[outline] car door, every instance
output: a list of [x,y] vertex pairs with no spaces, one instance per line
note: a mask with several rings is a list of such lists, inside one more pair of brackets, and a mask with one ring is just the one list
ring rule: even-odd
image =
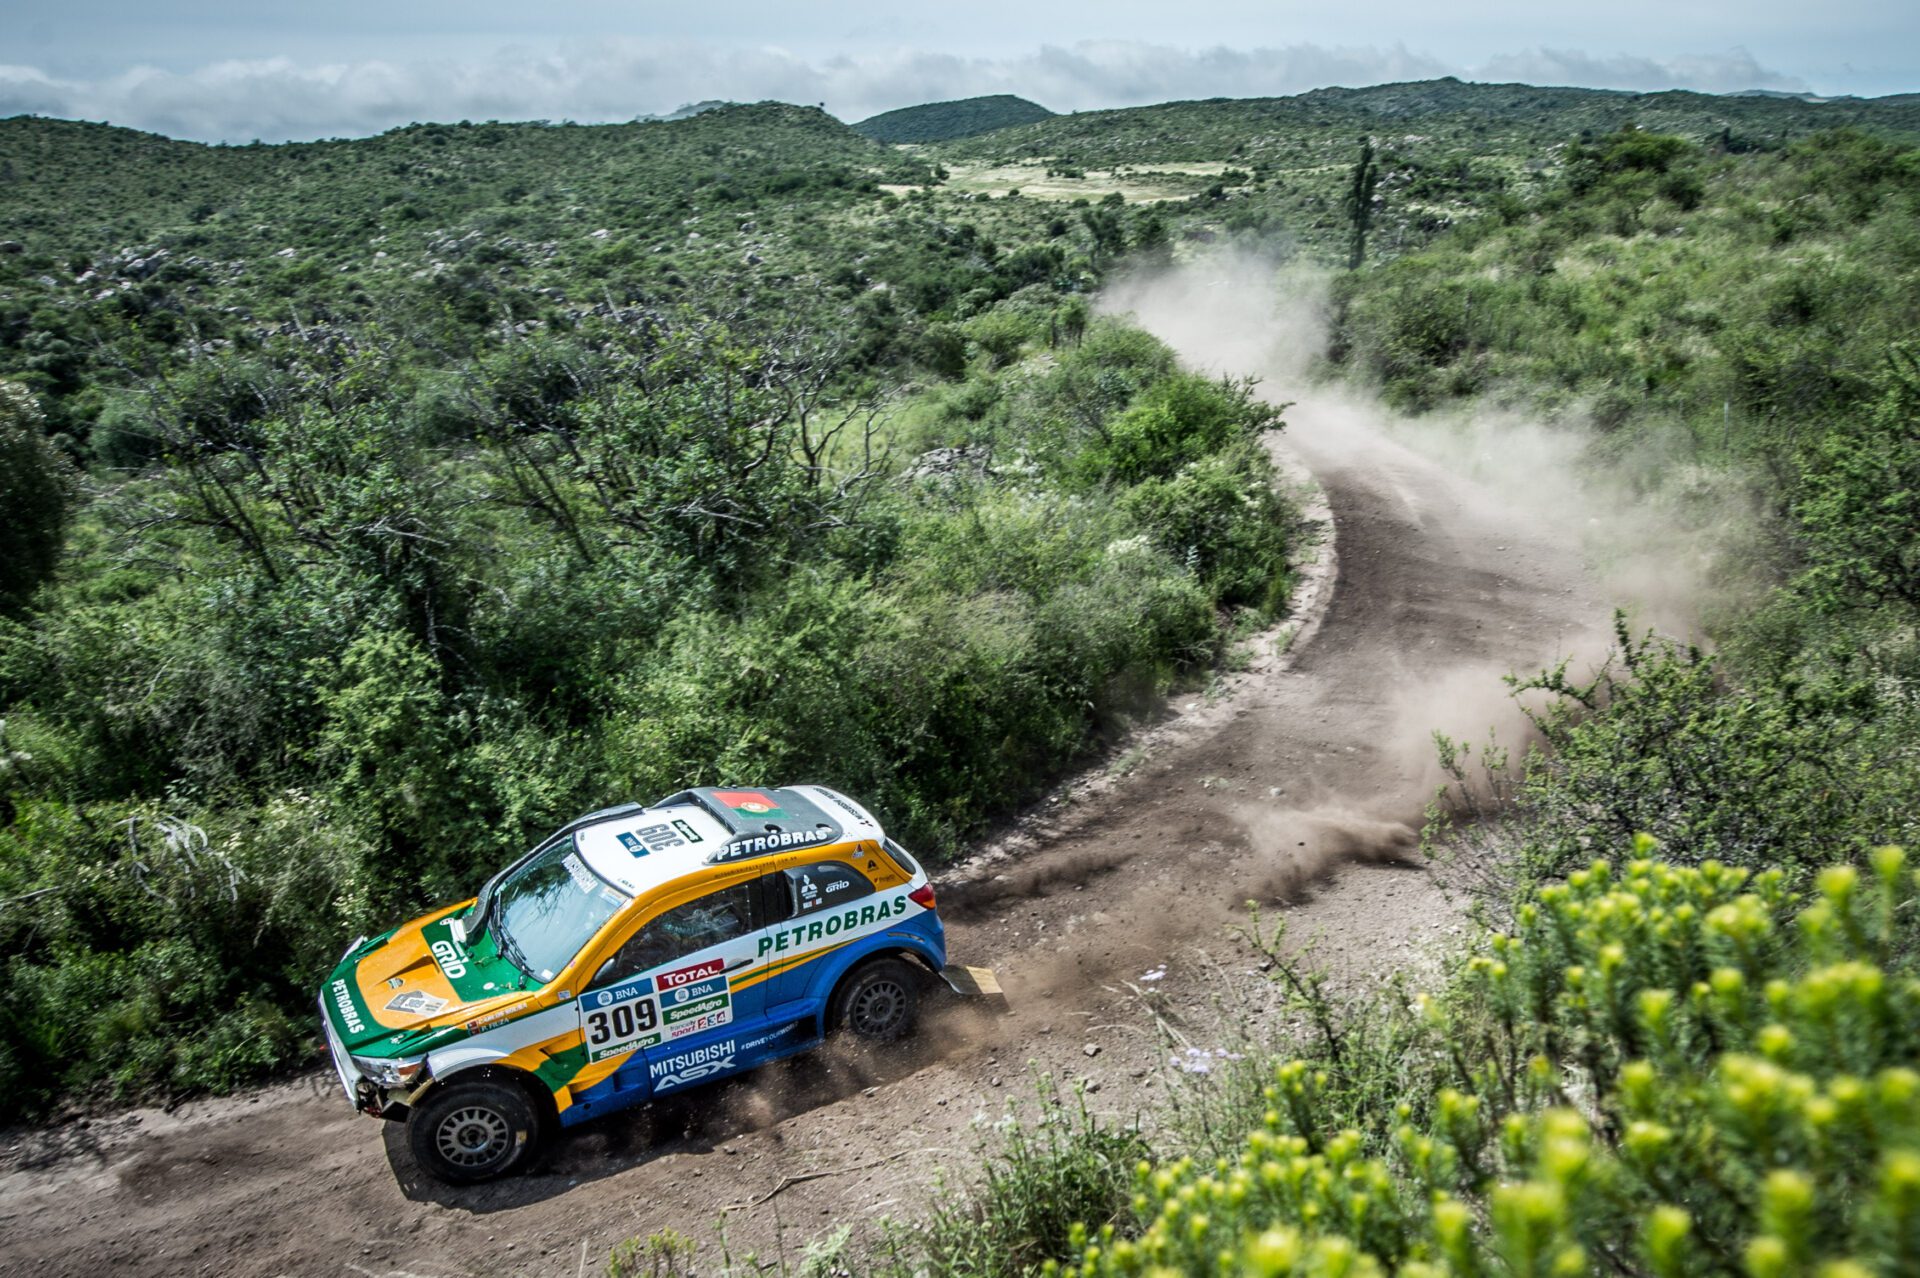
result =
[[[765,981],[749,982],[759,967],[759,935],[763,931],[756,882],[750,878],[703,893],[661,911],[641,923],[602,968],[580,1000],[582,1041],[590,1062],[630,1053],[610,1080],[614,1092],[669,1090],[699,1077],[726,1072],[722,1067],[688,1075],[689,1070],[727,1058],[731,1054],[714,1049],[762,1024],[766,994]],[[656,1061],[693,1054],[677,1068],[653,1069]]]
[[776,974],[766,983],[773,987],[767,997],[772,1023],[818,1014],[820,1001],[826,997],[823,966],[814,961],[840,949],[842,942],[827,927],[811,925],[851,904],[873,896],[876,889],[870,878],[853,864],[838,858],[777,870],[765,876],[764,909],[770,926],[779,931],[780,941],[771,956]]

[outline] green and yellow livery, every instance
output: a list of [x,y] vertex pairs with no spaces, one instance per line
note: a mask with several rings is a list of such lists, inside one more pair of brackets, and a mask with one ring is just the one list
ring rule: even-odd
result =
[[896,1038],[912,1027],[923,981],[945,970],[945,939],[926,874],[861,805],[826,786],[688,790],[649,806],[630,804],[582,816],[492,878],[475,897],[349,947],[320,994],[322,1021],[337,1073],[350,1100],[365,1113],[406,1121],[414,1157],[432,1174],[452,1182],[484,1180],[522,1165],[549,1123],[565,1126],[809,1049],[837,1026],[874,1041]]

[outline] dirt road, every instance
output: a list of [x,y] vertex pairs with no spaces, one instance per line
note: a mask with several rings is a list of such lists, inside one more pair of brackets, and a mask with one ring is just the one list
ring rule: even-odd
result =
[[1442,469],[1382,440],[1356,440],[1345,416],[1296,407],[1286,439],[1320,481],[1338,529],[1331,596],[1317,629],[1285,660],[1264,660],[1211,697],[1187,697],[1181,713],[1091,782],[1070,789],[998,852],[938,881],[955,959],[993,964],[1005,978],[1016,1014],[992,1022],[961,1013],[936,1014],[907,1054],[879,1060],[818,1054],[565,1135],[535,1174],[460,1192],[425,1181],[409,1166],[392,1129],[348,1112],[330,1075],[164,1114],[151,1110],[17,1140],[0,1169],[0,1269],[11,1274],[518,1274],[599,1273],[614,1242],[671,1226],[713,1245],[722,1218],[733,1253],[788,1254],[830,1227],[910,1212],[938,1170],[963,1171],[979,1141],[974,1120],[997,1116],[1036,1066],[1091,1083],[1095,1107],[1128,1115],[1148,1104],[1165,1051],[1126,984],[1164,965],[1154,989],[1173,1009],[1205,1007],[1225,970],[1249,965],[1224,932],[1248,897],[1284,903],[1292,936],[1321,938],[1321,959],[1356,982],[1378,977],[1458,925],[1456,910],[1420,866],[1377,859],[1403,849],[1428,787],[1428,728],[1483,735],[1502,699],[1496,673],[1554,659],[1605,616],[1570,558]]

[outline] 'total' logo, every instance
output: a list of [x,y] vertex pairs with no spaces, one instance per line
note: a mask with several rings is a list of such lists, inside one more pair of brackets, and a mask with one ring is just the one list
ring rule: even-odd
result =
[[661,974],[657,979],[657,986],[663,990],[672,989],[719,974],[726,968],[724,959],[715,958],[701,963]]

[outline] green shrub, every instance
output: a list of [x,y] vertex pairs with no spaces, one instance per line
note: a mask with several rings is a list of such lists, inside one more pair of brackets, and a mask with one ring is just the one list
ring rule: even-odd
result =
[[1616,618],[1616,655],[1586,681],[1569,677],[1566,665],[1515,685],[1518,694],[1549,693],[1552,699],[1529,713],[1548,748],[1529,754],[1502,842],[1521,849],[1516,870],[1532,882],[1562,875],[1633,831],[1651,832],[1671,861],[1692,865],[1714,860],[1756,869],[1781,865],[1799,874],[1829,862],[1836,841],[1850,853],[1901,830],[1907,820],[1902,772],[1891,770],[1885,757],[1899,720],[1876,721],[1881,709],[1869,688],[1854,680],[1759,676],[1744,686],[1731,680],[1715,655],[1648,637],[1636,640]]
[[1811,563],[1797,585],[1822,610],[1835,611],[1893,605],[1908,619],[1920,614],[1920,354],[1905,346],[1894,349],[1888,384],[1879,402],[1853,420],[1841,424],[1813,445],[1793,514],[1807,544]]
[[69,508],[75,495],[75,478],[69,465],[48,442],[44,432],[44,420],[30,393],[16,383],[0,381],[0,611],[18,610],[26,604],[40,584],[52,574],[60,555]]
[[1089,1111],[1083,1093],[1065,1097],[1049,1076],[1037,1082],[1038,1111],[1025,1121],[1009,1115],[982,1167],[971,1179],[936,1198],[930,1218],[915,1227],[910,1250],[934,1272],[965,1278],[1015,1278],[1070,1254],[1070,1240],[1091,1222],[1099,1229],[1131,1224],[1130,1188],[1135,1164],[1148,1150],[1135,1129],[1103,1123]]
[[1009,307],[997,307],[968,321],[962,329],[968,339],[978,347],[992,368],[1003,368],[1017,361],[1024,344],[1036,337],[1035,326],[1031,320],[1017,314]]
[[1250,385],[1212,380],[1197,374],[1179,373],[1153,381],[1122,413],[1097,429],[1096,438],[1087,443],[1076,464],[1083,475],[1131,484],[1172,475],[1182,467],[1237,442],[1249,439],[1278,422],[1278,410],[1254,398]]
[[1447,989],[1406,1015],[1395,1043],[1402,1074],[1360,1113],[1330,1111],[1323,1098],[1339,1085],[1328,1059],[1288,1061],[1275,1069],[1265,1121],[1234,1158],[1140,1163],[1132,1206],[1139,1232],[1094,1219],[1077,1234],[1083,1259],[1063,1267],[1086,1275],[1221,1272],[1313,1275],[1646,1272],[1658,1274],[1891,1274],[1903,1272],[1920,1237],[1920,981],[1912,973],[1917,877],[1897,850],[1880,849],[1865,867],[1830,867],[1809,899],[1788,891],[1784,875],[1711,865],[1685,869],[1642,858],[1612,869],[1603,862],[1535,892],[1518,910],[1512,932],[1484,937]]
[[248,813],[222,812],[217,825],[152,806],[94,807],[84,812],[42,801],[23,803],[0,845],[0,889],[10,902],[0,920],[0,945],[9,956],[0,976],[6,1047],[0,1063],[5,1113],[18,1115],[69,1093],[96,1091],[122,1098],[223,1089],[299,1058],[309,1041],[311,981],[337,954],[344,934],[369,922],[369,897],[386,895],[379,869],[359,859],[366,840],[324,802],[293,792]]
[[1287,596],[1287,509],[1274,487],[1277,475],[1267,454],[1255,443],[1240,443],[1183,466],[1172,478],[1146,480],[1127,492],[1122,503],[1163,550],[1196,573],[1219,604],[1257,606],[1265,616],[1273,616]]

